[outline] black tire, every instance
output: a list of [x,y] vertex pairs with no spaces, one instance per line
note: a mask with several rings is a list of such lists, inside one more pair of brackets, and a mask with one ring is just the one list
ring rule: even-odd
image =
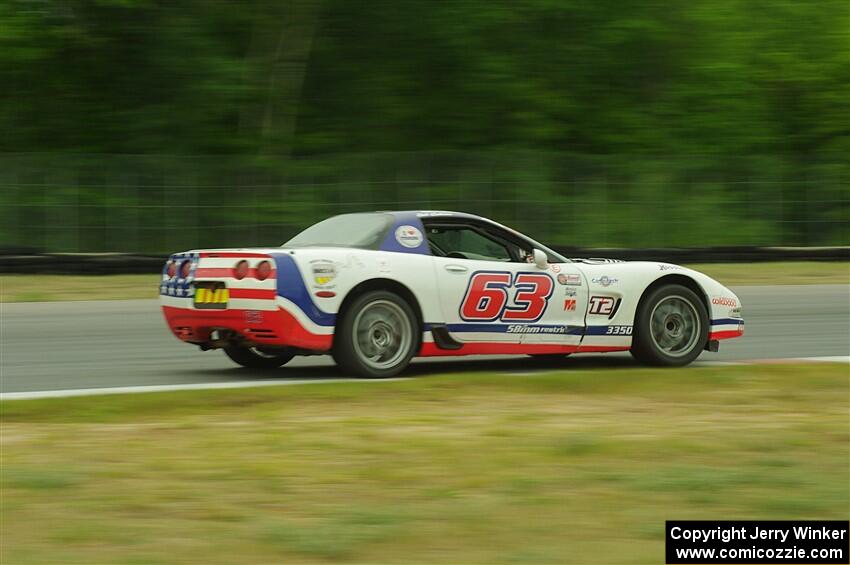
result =
[[285,364],[294,358],[294,354],[271,349],[239,346],[231,346],[224,348],[225,354],[234,362],[244,367],[255,369],[261,369],[266,370],[275,369]]
[[[392,292],[380,290],[365,293],[355,298],[346,308],[336,328],[332,352],[333,358],[342,369],[361,378],[387,378],[397,375],[405,369],[421,344],[421,330],[412,307],[403,299]],[[355,326],[360,326],[359,338]]]
[[704,349],[707,342],[709,330],[709,321],[704,301],[687,287],[672,284],[658,287],[645,296],[638,306],[635,319],[633,341],[630,353],[640,362],[656,366],[684,366],[695,360]]

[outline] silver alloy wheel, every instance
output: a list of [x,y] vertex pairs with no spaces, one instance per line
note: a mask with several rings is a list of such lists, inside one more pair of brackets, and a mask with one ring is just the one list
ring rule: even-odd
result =
[[667,355],[673,357],[682,357],[689,354],[698,343],[701,333],[701,321],[696,307],[687,299],[679,295],[667,296],[657,303],[653,309],[650,318],[650,331],[651,337],[656,347]]
[[362,362],[375,369],[386,369],[394,367],[404,358],[410,347],[412,339],[412,331],[408,318],[403,309],[392,301],[379,299],[365,305],[358,313],[353,323],[354,335],[354,350]]

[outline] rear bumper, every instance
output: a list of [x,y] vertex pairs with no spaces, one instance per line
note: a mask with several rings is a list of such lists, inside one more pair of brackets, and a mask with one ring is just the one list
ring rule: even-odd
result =
[[163,305],[162,308],[167,324],[174,335],[182,341],[198,344],[209,343],[212,330],[230,330],[240,335],[247,343],[255,345],[281,346],[318,351],[328,351],[332,344],[332,334],[325,335],[312,333],[305,328],[291,313],[280,307],[273,310],[223,309],[224,310],[185,308]]

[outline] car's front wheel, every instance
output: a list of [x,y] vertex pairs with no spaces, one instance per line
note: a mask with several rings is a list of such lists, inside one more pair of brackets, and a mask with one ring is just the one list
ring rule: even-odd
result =
[[284,351],[267,348],[257,347],[234,346],[224,348],[225,354],[233,361],[238,364],[248,368],[259,369],[275,369],[289,362],[294,356],[294,354]]
[[704,302],[691,290],[681,285],[665,285],[652,290],[640,303],[636,313],[633,342],[631,352],[635,358],[644,363],[660,366],[681,366],[689,364],[699,356],[707,342],[709,330],[709,320]]
[[420,332],[417,327],[415,315],[410,305],[398,295],[388,291],[372,291],[356,297],[346,309],[337,326],[332,353],[335,360],[344,370],[364,378],[385,378],[394,376],[406,368],[420,344]]

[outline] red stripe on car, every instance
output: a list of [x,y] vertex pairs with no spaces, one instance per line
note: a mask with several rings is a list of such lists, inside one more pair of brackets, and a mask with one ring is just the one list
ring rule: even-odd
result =
[[229,297],[232,299],[240,298],[247,299],[274,299],[276,295],[276,290],[262,289],[234,288],[229,288]]
[[717,340],[728,339],[742,336],[744,332],[742,328],[738,330],[733,330],[713,332],[709,334],[708,340]]
[[[229,267],[218,267],[214,268],[210,267],[198,267],[195,272],[195,279],[210,278],[234,278],[234,269]],[[248,272],[246,279],[256,278],[256,269],[251,268]],[[276,278],[276,271],[272,269],[266,280]]]
[[233,277],[233,269],[229,267],[218,268],[202,267],[198,267],[195,271],[195,279],[208,277],[223,278]]
[[[271,338],[261,338],[264,344],[283,345],[317,351],[328,351],[331,347],[333,335],[313,334],[303,327],[293,315],[283,309],[271,310],[230,309],[224,310],[200,310],[167,306],[161,307],[168,324],[175,336],[185,341],[200,342],[207,341],[212,329],[229,329],[246,336],[252,340],[258,337],[249,330],[268,329],[275,335]],[[256,322],[252,320],[258,312],[262,313],[262,322]]]
[[609,346],[587,345],[581,345],[577,351],[581,353],[588,352],[608,352],[627,351],[631,348],[628,346]]
[[263,258],[270,259],[271,257],[267,254],[262,253],[240,252],[204,252],[200,253],[200,258]]
[[476,354],[530,354],[571,353],[577,350],[576,345],[544,344],[522,344],[491,342],[484,342],[464,343],[460,349],[450,350],[441,349],[431,342],[424,342],[420,351],[419,356],[454,356]]
[[439,349],[433,342],[424,342],[418,355],[423,357],[434,356],[455,356],[479,354],[564,354],[578,352],[604,352],[629,351],[629,346],[583,346],[555,344],[521,344],[494,342],[476,342],[464,343],[460,349],[452,350]]

